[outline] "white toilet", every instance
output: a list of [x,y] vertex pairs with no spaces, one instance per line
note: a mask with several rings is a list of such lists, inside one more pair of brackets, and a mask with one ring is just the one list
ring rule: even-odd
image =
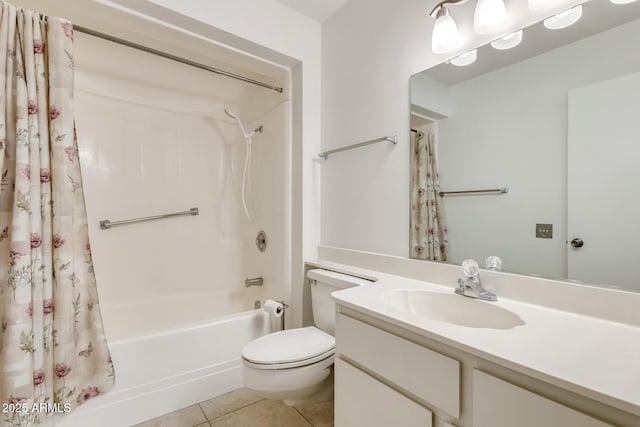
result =
[[335,306],[331,296],[332,292],[342,289],[372,283],[366,280],[326,270],[314,269],[307,272],[307,277],[310,281],[313,315],[315,326],[279,331],[259,338],[246,345],[242,350],[243,368],[243,378],[245,387],[254,391],[267,398],[282,400],[291,405],[311,399],[323,400],[325,394],[330,399],[333,389],[332,374],[335,346],[334,332],[335,322]]

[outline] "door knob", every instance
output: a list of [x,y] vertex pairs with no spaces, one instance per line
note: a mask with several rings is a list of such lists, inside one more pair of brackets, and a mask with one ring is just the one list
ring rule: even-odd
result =
[[582,239],[578,238],[575,238],[571,240],[571,246],[575,248],[580,248],[584,245],[584,241]]

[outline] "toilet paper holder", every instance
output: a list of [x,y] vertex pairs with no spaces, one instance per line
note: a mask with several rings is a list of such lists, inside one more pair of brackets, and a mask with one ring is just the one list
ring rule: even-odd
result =
[[[283,305],[283,312],[281,317],[280,315],[281,323],[281,330],[285,330],[285,321],[286,309],[290,307],[289,305],[284,302],[284,300],[273,300]],[[256,300],[254,303],[254,308],[256,309],[260,309],[263,305],[260,300]]]
[[282,300],[283,301],[278,301],[281,305],[282,303],[282,316],[280,316],[280,330],[284,331],[284,317],[287,313],[287,308],[289,308],[289,304],[288,304]]
[[283,331],[284,331],[284,319],[287,313],[287,308],[289,308],[289,304],[288,304],[282,300],[273,300],[280,303],[281,305],[282,303],[282,316],[280,316],[280,330]]
[[281,330],[284,331],[285,329],[285,323],[286,309],[289,308],[289,305],[284,302],[284,300],[275,300],[277,301],[283,305],[283,313],[281,317],[280,316],[281,322]]

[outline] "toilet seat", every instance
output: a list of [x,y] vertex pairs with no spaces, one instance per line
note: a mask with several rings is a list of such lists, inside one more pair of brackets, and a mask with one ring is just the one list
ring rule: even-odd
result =
[[307,366],[331,357],[335,351],[335,338],[316,327],[311,326],[303,328],[292,329],[269,334],[255,340],[245,346],[242,352],[242,357],[245,365],[258,369],[286,369]]

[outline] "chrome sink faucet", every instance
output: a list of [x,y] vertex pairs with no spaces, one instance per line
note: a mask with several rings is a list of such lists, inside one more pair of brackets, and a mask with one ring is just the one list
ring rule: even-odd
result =
[[498,296],[484,289],[481,283],[479,275],[479,267],[477,261],[470,259],[462,261],[462,266],[464,279],[458,279],[458,287],[455,288],[455,293],[468,297],[480,299],[488,301],[496,301]]

